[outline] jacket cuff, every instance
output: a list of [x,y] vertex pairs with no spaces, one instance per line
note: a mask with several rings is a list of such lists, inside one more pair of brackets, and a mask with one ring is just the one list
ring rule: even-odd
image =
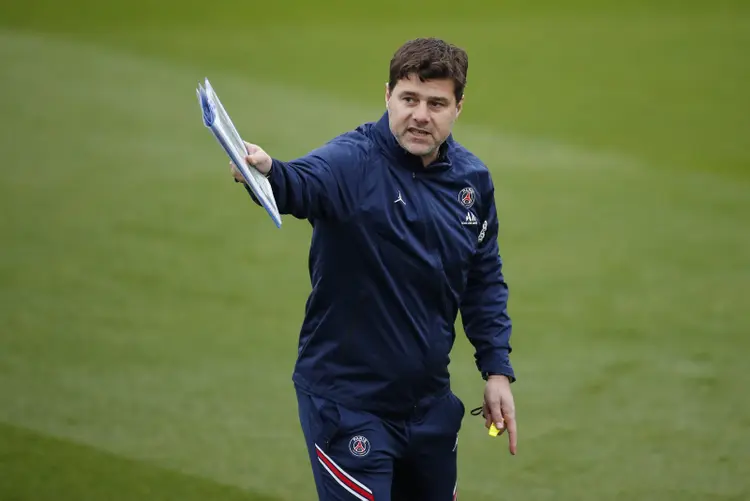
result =
[[497,355],[477,363],[478,367],[482,375],[483,379],[487,380],[490,375],[504,375],[508,377],[510,382],[512,383],[516,381],[516,377],[514,371],[510,362],[506,356]]
[[[271,184],[272,191],[276,194],[275,185],[279,185],[279,180],[280,172],[283,168],[281,161],[274,158],[272,158],[272,166],[270,171],[265,176],[266,180],[267,178]],[[256,205],[263,206],[254,194],[252,190],[248,185],[243,183],[244,187]]]

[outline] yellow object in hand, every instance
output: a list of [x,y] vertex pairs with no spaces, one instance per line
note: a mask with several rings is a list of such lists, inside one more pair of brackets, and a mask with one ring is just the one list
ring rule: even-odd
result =
[[489,429],[489,435],[493,437],[497,437],[500,432],[498,428],[496,427],[494,423],[492,423]]

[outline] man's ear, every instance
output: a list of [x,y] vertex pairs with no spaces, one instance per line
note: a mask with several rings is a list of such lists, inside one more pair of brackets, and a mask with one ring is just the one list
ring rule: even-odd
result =
[[456,118],[458,118],[460,115],[463,108],[463,107],[465,96],[462,96],[460,101],[458,102],[456,106],[457,110]]
[[388,82],[386,82],[385,85],[385,96],[386,108],[388,108],[388,105],[390,97],[390,91]]

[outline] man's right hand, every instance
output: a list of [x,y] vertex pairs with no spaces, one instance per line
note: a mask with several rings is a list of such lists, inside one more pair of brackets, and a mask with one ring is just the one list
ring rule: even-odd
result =
[[[263,149],[256,145],[245,142],[245,145],[248,153],[245,158],[246,161],[264,175],[269,175],[272,165],[272,159]],[[244,183],[245,182],[244,178],[237,167],[230,160],[230,168],[235,181]]]

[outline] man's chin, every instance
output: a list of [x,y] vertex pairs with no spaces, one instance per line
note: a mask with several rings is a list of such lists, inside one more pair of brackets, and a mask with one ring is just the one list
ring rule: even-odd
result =
[[413,155],[421,157],[429,155],[434,151],[434,145],[408,143],[404,146],[406,150]]

